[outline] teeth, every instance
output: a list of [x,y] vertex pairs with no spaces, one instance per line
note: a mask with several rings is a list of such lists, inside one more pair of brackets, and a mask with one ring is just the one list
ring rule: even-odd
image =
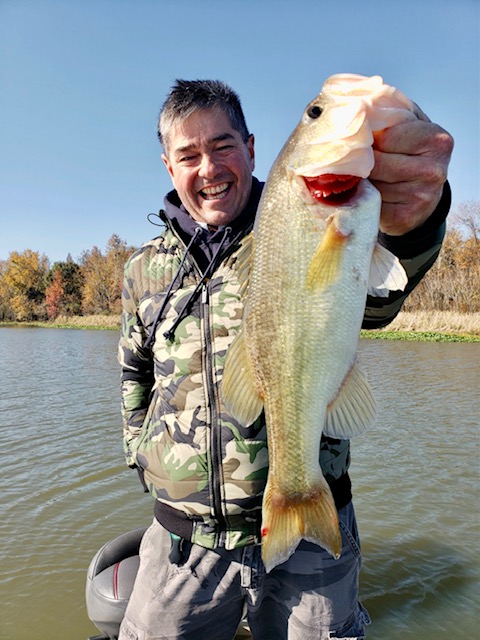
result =
[[227,190],[228,188],[228,183],[222,183],[222,184],[202,189],[202,193],[205,195],[210,196],[219,194]]

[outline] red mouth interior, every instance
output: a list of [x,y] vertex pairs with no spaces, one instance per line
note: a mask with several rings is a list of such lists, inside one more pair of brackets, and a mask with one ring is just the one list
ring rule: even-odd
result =
[[313,198],[319,202],[330,204],[340,204],[348,201],[355,193],[361,178],[357,176],[347,175],[324,174],[316,177],[304,177],[305,184]]

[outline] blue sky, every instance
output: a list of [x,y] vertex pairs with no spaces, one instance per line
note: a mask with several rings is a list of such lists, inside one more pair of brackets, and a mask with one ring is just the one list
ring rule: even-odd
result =
[[240,93],[249,128],[256,135],[257,176],[263,180],[282,145],[300,118],[305,105],[317,94],[328,75],[340,72],[382,75],[387,83],[397,86],[419,104],[430,117],[453,134],[456,144],[450,172],[455,207],[465,200],[479,200],[479,0],[463,0],[248,0],[0,0],[0,261],[12,251],[31,249],[47,255],[51,261],[64,260],[69,252],[75,260],[95,245],[103,250],[113,232],[135,247],[158,233],[147,220],[146,215],[159,209],[171,184],[162,162],[155,127],[159,108],[175,78],[214,78],[224,80]]

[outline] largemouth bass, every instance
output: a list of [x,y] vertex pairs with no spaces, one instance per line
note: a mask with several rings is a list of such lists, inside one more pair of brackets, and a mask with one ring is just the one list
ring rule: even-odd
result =
[[357,366],[356,356],[367,291],[386,297],[390,290],[404,289],[407,279],[398,259],[377,244],[381,203],[380,194],[367,179],[374,165],[373,132],[414,116],[414,103],[380,78],[338,74],[328,79],[319,95],[306,108],[302,118],[273,164],[264,188],[252,234],[247,238],[236,268],[244,287],[244,313],[241,329],[227,352],[222,388],[225,405],[242,424],[250,424],[265,410],[269,453],[269,473],[263,501],[262,555],[267,571],[287,560],[302,538],[321,546],[336,558],[340,557],[342,544],[335,504],[319,463],[321,433],[336,438],[351,438],[373,424],[376,406],[367,381]]

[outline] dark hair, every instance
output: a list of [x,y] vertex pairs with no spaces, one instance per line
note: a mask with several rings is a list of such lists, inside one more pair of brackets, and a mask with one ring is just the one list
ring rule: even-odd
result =
[[214,80],[192,80],[192,81],[177,79],[171,89],[161,109],[158,121],[158,137],[166,152],[168,133],[174,122],[182,121],[189,117],[193,112],[199,109],[209,109],[217,107],[221,108],[229,118],[232,128],[239,132],[243,141],[247,142],[249,134],[238,94],[223,82]]

